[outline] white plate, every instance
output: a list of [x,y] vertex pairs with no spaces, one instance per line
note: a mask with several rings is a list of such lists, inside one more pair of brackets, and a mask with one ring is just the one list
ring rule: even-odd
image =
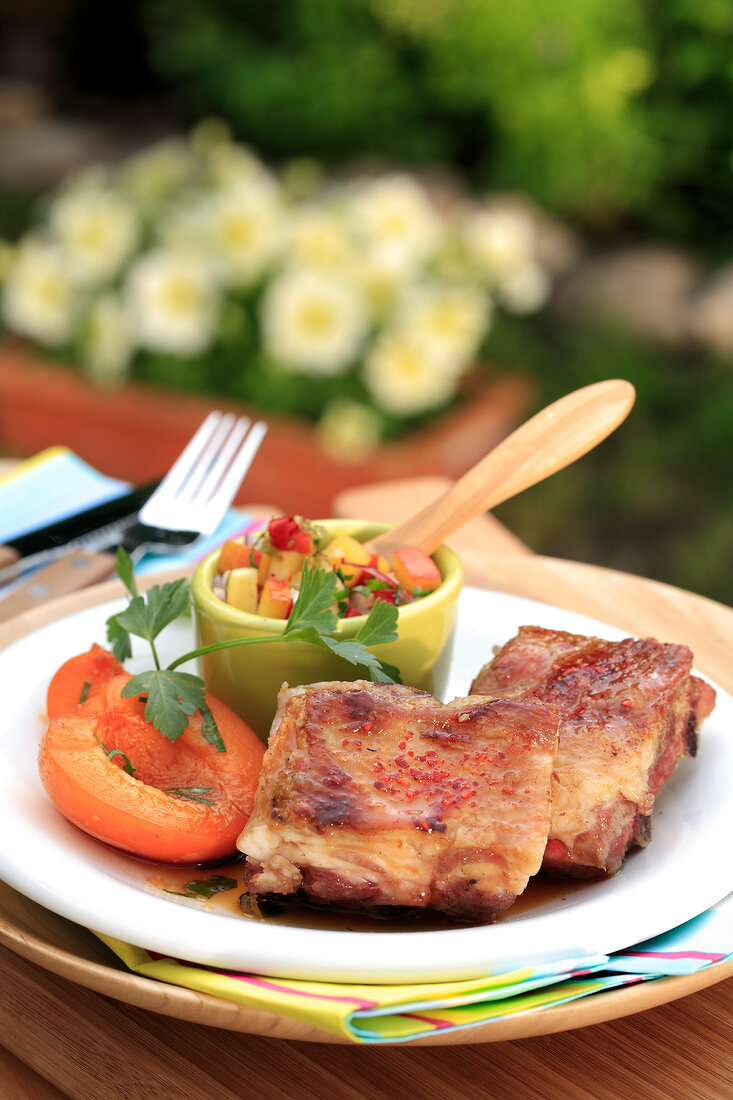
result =
[[[733,864],[721,855],[726,839],[733,835],[733,801],[730,797],[730,778],[733,774],[733,699],[719,689],[717,707],[704,726],[697,761],[683,761],[657,800],[652,844],[630,856],[620,875],[512,916],[494,925],[433,931],[365,932],[334,931],[251,922],[153,891],[146,881],[151,870],[97,842],[66,822],[49,802],[38,777],[36,763],[46,685],[61,661],[97,641],[104,644],[104,620],[124,605],[117,601],[84,610],[41,628],[0,652],[0,681],[4,690],[0,721],[0,876],[12,887],[60,915],[115,938],[194,962],[291,978],[378,982],[423,981],[473,978],[536,963],[613,952],[667,930],[697,915],[733,890]],[[491,646],[505,642],[523,624],[534,624],[617,639],[621,633],[593,620],[530,600],[468,588],[462,594],[447,698],[465,694],[476,671],[491,655]],[[167,631],[160,648],[164,661],[190,648],[190,624],[178,623]],[[142,643],[129,669],[137,671],[145,664]]]

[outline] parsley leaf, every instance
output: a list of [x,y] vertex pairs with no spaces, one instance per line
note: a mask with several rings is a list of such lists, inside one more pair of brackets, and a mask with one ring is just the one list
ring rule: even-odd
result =
[[167,583],[161,586],[155,585],[148,590],[145,596],[135,595],[131,600],[127,609],[116,616],[116,622],[129,633],[140,637],[152,643],[165,627],[179,617],[189,606],[190,594],[188,582],[183,578],[176,581]]
[[211,788],[195,787],[189,788],[170,788],[164,789],[165,793],[170,793],[182,798],[192,801],[198,802],[206,805],[213,806],[214,802],[203,797],[210,792]]
[[383,601],[377,600],[373,606],[368,617],[358,630],[354,640],[365,646],[377,645],[395,641],[398,636],[397,630],[398,614],[396,606]]
[[226,751],[212,714],[206,703],[204,681],[198,676],[176,671],[178,666],[204,654],[235,646],[287,640],[319,645],[354,665],[363,666],[373,682],[401,682],[399,669],[379,659],[370,648],[396,640],[397,608],[383,601],[377,601],[353,638],[341,639],[332,635],[340,619],[333,609],[339,593],[338,579],[332,571],[304,565],[299,594],[283,632],[272,636],[235,638],[198,648],[176,659],[165,669],[161,668],[154,641],[163,629],[190,609],[190,584],[184,579],[149,588],[145,595],[138,594],[130,558],[122,549],[118,553],[117,570],[131,596],[127,609],[107,619],[107,635],[117,660],[123,661],[131,655],[131,635],[146,639],[151,647],[155,668],[132,677],[122,690],[123,697],[145,696],[145,717],[169,740],[176,741],[189,724],[190,717],[198,711],[202,719],[201,733],[219,751]]
[[107,639],[111,646],[114,656],[122,663],[130,657],[132,653],[132,649],[129,632],[117,622],[117,616],[111,616],[107,621],[106,625],[107,629]]
[[198,677],[188,673],[156,669],[133,676],[122,689],[121,695],[126,698],[142,695],[147,695],[144,715],[165,737],[172,741],[177,740],[189,723],[188,718],[203,706],[206,707],[204,682]]
[[132,597],[137,596],[137,588],[134,573],[134,565],[131,557],[122,547],[118,547],[115,567],[118,575]]
[[185,890],[190,894],[205,898],[211,898],[215,893],[232,889],[238,885],[236,880],[225,876],[217,875],[208,879],[191,881],[185,885]]
[[337,578],[333,572],[310,567],[305,563],[303,569],[299,594],[288,619],[283,636],[290,635],[297,631],[313,627],[319,632],[333,630],[338,622],[338,616],[331,608],[337,596]]
[[132,764],[127,755],[122,750],[116,749],[110,751],[95,733],[94,736],[97,741],[110,760],[114,759],[115,756],[121,756],[124,762],[122,766],[123,770],[132,775],[135,773],[136,769]]

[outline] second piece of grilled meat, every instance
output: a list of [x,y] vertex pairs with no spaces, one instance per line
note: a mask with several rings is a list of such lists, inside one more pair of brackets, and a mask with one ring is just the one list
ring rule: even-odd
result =
[[478,674],[470,690],[492,698],[544,701],[560,708],[561,724],[552,787],[552,816],[543,869],[552,873],[579,876],[617,872],[630,845],[645,846],[650,836],[650,816],[656,795],[683,755],[695,756],[698,727],[713,708],[716,694],[710,685],[690,674],[693,653],[685,646],[661,643],[651,638],[615,642],[525,625]]

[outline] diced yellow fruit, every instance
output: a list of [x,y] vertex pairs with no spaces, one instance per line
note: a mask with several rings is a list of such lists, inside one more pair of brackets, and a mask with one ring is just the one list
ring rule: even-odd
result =
[[421,550],[409,546],[395,551],[393,557],[393,571],[400,586],[411,591],[418,589],[432,591],[440,584],[441,576],[437,567],[430,557]]
[[323,552],[332,568],[339,570],[347,586],[351,587],[356,583],[362,572],[361,566],[368,564],[371,556],[357,540],[347,535],[339,535],[332,540]]
[[263,616],[278,619],[287,619],[291,604],[291,597],[290,586],[284,579],[268,578],[261,592],[258,608],[258,613]]
[[297,551],[291,550],[280,550],[277,554],[272,557],[270,566],[269,577],[276,579],[286,580],[290,581],[293,577],[301,571],[305,555]]
[[390,573],[390,567],[388,561],[383,556],[379,555],[376,563],[375,568],[380,572],[386,574]]
[[270,573],[272,563],[274,559],[274,555],[268,554],[263,552],[258,567],[258,584],[261,589],[263,587]]
[[258,572],[256,568],[249,567],[233,568],[229,574],[226,593],[226,602],[231,606],[243,611],[254,614],[258,608]]

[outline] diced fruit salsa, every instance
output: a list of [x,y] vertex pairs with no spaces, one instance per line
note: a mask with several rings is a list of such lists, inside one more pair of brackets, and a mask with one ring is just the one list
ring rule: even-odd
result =
[[358,540],[347,534],[334,535],[323,527],[297,516],[270,519],[267,528],[250,535],[246,541],[228,540],[221,548],[213,587],[215,595],[234,608],[250,613],[277,619],[287,620],[298,596],[302,571],[305,561],[313,568],[331,570],[338,579],[337,599],[333,609],[340,617],[345,618],[367,615],[377,599],[401,606],[430,593],[440,584],[442,578],[437,566],[429,556],[419,549],[408,547],[395,550],[391,562],[378,554],[370,554]]

